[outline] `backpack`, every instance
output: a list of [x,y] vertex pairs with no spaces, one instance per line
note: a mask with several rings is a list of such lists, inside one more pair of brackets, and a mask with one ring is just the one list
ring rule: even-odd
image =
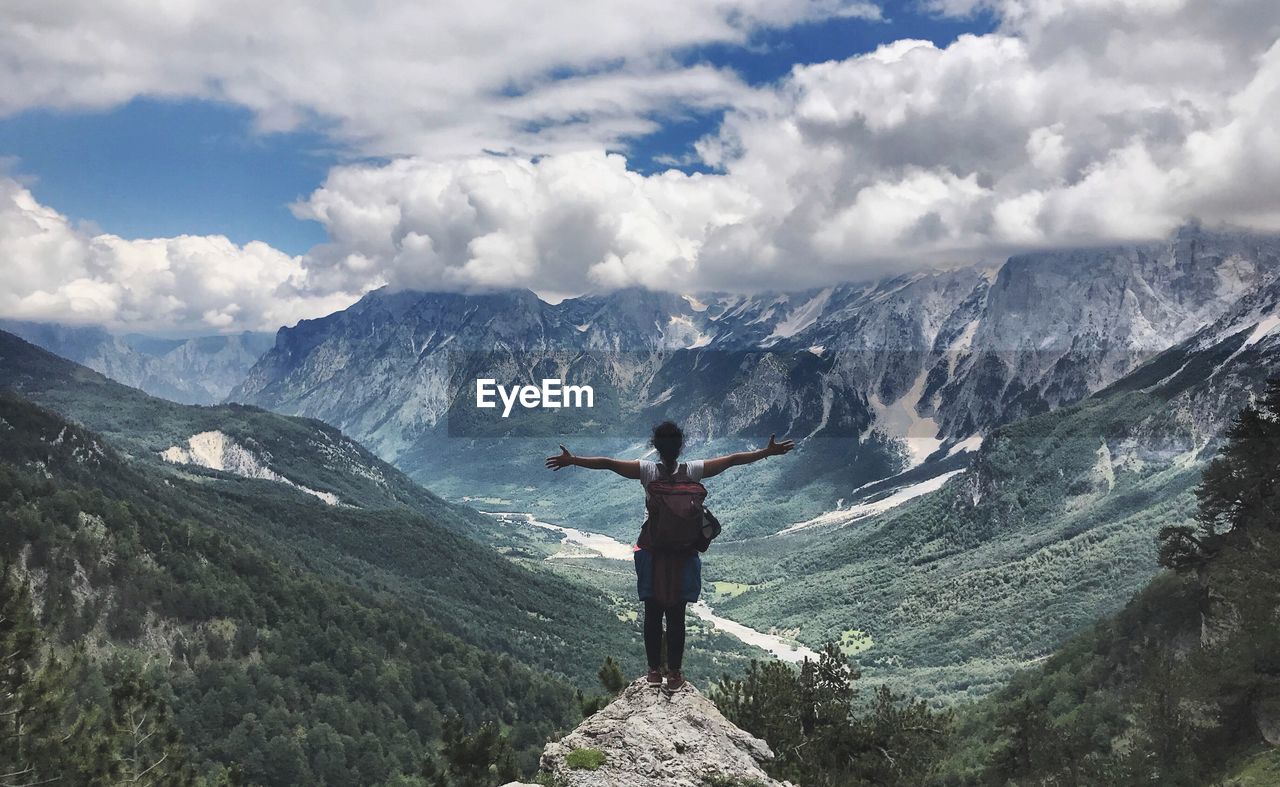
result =
[[676,472],[669,473],[666,466],[658,462],[658,478],[649,482],[649,498],[645,500],[645,507],[648,511],[649,542],[657,552],[690,552],[697,548],[703,534],[703,500],[707,499],[707,488],[690,478],[684,465],[676,468]]
[[706,489],[702,484],[689,478],[685,465],[681,464],[674,473],[668,473],[664,465],[658,463],[658,477],[648,484],[647,522],[650,545],[657,551],[674,552],[705,551],[720,529],[718,521],[704,507]]

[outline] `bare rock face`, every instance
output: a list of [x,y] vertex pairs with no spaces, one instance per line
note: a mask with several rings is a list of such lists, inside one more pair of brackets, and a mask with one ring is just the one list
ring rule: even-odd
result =
[[1259,731],[1266,742],[1273,747],[1280,747],[1280,702],[1273,701],[1266,704],[1260,704],[1255,707],[1255,718]]
[[629,685],[610,705],[584,721],[564,738],[546,745],[540,767],[551,776],[554,783],[572,787],[705,787],[710,784],[750,787],[786,787],[768,776],[761,766],[775,757],[765,742],[731,724],[710,701],[688,683],[673,694],[647,685],[643,678]]

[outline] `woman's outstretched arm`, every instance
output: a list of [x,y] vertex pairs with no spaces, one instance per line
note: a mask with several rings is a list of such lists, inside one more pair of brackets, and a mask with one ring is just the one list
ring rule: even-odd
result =
[[748,464],[770,456],[781,455],[790,451],[796,446],[793,440],[785,440],[780,443],[776,442],[775,435],[771,435],[768,446],[755,450],[736,453],[718,457],[704,461],[702,477],[707,478],[717,475],[730,467]]
[[546,468],[558,471],[562,467],[576,466],[588,469],[601,469],[610,470],[621,476],[631,479],[640,479],[640,466],[637,460],[620,460],[607,457],[580,457],[572,455],[564,446],[560,444],[561,454],[546,458],[545,464]]

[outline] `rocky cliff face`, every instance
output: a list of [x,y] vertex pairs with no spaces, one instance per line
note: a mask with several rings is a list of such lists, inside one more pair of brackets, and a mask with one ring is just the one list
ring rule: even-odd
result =
[[709,784],[744,787],[784,787],[767,775],[762,766],[774,758],[766,743],[731,724],[708,699],[689,684],[672,694],[647,686],[642,679],[630,685],[613,703],[589,718],[562,739],[548,744],[542,756],[541,769],[556,783],[571,787],[705,787]]
[[1155,356],[1201,331],[1259,288],[1275,282],[1280,270],[1280,238],[1230,233],[1212,233],[1188,226],[1165,244],[1052,252],[1012,258],[1002,267],[988,295],[967,356],[960,360],[939,392],[939,417],[943,434],[979,433],[996,423],[1007,422],[1070,403],[1115,382]]

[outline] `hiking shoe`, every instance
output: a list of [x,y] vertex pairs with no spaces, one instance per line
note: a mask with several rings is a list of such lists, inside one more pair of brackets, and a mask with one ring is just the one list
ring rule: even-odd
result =
[[680,689],[685,685],[685,681],[683,677],[682,672],[678,670],[674,670],[668,674],[666,682],[666,689],[673,692]]
[[656,669],[650,669],[647,673],[646,678],[647,684],[652,687],[657,687],[662,685],[663,679],[661,672]]

